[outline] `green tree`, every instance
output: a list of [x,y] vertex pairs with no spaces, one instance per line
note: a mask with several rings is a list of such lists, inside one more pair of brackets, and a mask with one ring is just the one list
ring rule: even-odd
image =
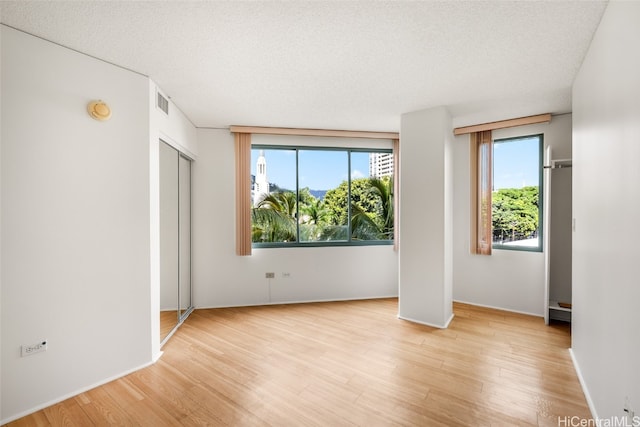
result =
[[309,197],[305,197],[305,204],[301,202],[299,211],[300,217],[299,223],[300,237],[300,241],[311,241],[328,240],[323,237],[326,229],[330,226],[328,220],[328,211],[324,205],[323,201],[316,198],[309,193]]
[[364,178],[351,181],[351,197],[349,202],[348,182],[344,181],[337,188],[327,191],[324,200],[320,200],[313,196],[308,188],[299,190],[298,201],[295,193],[287,190],[274,192],[264,197],[252,211],[252,242],[291,242],[296,241],[299,228],[300,241],[314,241],[347,240],[349,236],[347,202],[351,205],[351,237],[355,240],[393,240],[393,184],[390,178],[376,179]]
[[256,208],[268,208],[282,213],[290,217],[295,218],[297,206],[297,202],[296,193],[289,191],[277,191],[279,192],[274,192],[267,195],[257,204]]
[[492,193],[492,223],[494,240],[501,241],[508,241],[519,240],[532,237],[538,228],[539,220],[538,194],[539,190],[537,186],[530,186],[519,189],[501,189]]
[[276,192],[266,195],[252,210],[252,242],[289,242],[296,241],[297,237],[296,222],[296,194],[290,191],[284,191],[280,192]]
[[[391,179],[387,178],[379,179],[369,178],[351,180],[351,239],[368,240],[393,239],[393,184]],[[338,226],[348,225],[348,181],[343,181],[338,187],[327,192],[324,199],[325,205],[329,213],[329,221],[331,225]]]
[[[337,188],[327,191],[324,198],[324,202],[329,212],[331,225],[347,225],[348,210],[347,206],[349,192],[348,181],[344,180]],[[371,185],[369,177],[351,180],[351,202],[366,212],[374,212],[377,203],[376,196],[370,192]]]
[[381,179],[371,179],[370,181],[371,187],[370,192],[377,197],[376,210],[377,216],[376,216],[378,227],[381,233],[381,238],[388,239],[394,239],[394,205],[393,180],[389,177]]
[[309,188],[305,187],[300,189],[298,194],[300,206],[305,206],[310,205],[314,203],[318,200],[315,196],[312,195]]
[[366,210],[356,203],[352,203],[352,214],[351,223],[352,239],[365,240],[390,240],[394,238],[393,184],[392,180],[388,178],[378,179],[373,177],[369,180],[369,188],[367,191],[367,201],[372,195],[374,202],[371,210]]
[[300,223],[305,224],[312,224],[319,225],[327,223],[328,216],[329,212],[324,205],[323,201],[311,196],[312,198],[305,203],[300,205],[300,214],[301,216]]

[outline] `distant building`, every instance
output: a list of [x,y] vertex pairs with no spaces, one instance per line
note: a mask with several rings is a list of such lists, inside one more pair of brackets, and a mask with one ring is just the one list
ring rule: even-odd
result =
[[392,177],[393,175],[393,153],[374,153],[369,153],[369,176],[373,178]]
[[258,157],[256,164],[256,172],[252,190],[252,200],[254,206],[266,196],[266,195],[270,194],[269,186],[269,182],[267,176],[266,158],[265,158],[263,149],[261,150]]

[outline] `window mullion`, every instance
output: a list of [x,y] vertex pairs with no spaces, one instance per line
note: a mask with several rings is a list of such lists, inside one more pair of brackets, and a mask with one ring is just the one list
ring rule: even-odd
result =
[[348,166],[347,183],[348,181],[347,190],[347,241],[350,242],[352,241],[352,237],[351,218],[352,214],[351,209],[351,150],[348,150],[347,153]]
[[299,156],[299,149],[297,148],[295,149],[296,157],[296,199],[296,212],[295,216],[296,228],[296,243],[301,243],[300,232],[300,220],[299,222],[300,214],[299,210],[300,206],[300,202],[299,181],[299,162],[298,164]]

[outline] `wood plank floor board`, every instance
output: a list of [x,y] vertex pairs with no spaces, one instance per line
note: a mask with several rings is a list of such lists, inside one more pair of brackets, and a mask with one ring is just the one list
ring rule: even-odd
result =
[[[429,425],[429,417],[412,410],[410,406],[400,406],[394,399],[390,399],[388,394],[384,393],[380,393],[373,389],[369,389],[363,393],[356,402],[357,407],[369,413],[371,417],[366,421],[370,424],[358,424],[362,425],[391,426],[422,426]],[[413,406],[415,407],[424,405],[424,401],[420,403],[422,404]]]
[[[148,403],[142,400],[149,400],[158,404],[163,407],[170,407],[173,418],[181,419],[187,416],[194,408],[189,406],[189,402],[184,395],[184,388],[174,388],[170,386],[175,382],[163,381],[148,381],[149,375],[131,375],[128,379],[132,385],[141,390],[145,394],[145,399],[131,401],[129,405],[121,404],[121,406],[124,410],[129,411],[136,405],[143,406]],[[162,376],[166,378],[172,376],[173,372],[166,370],[162,373],[158,373],[157,376]]]
[[398,400],[418,404],[422,404],[431,389],[425,384],[415,385],[420,379],[411,380],[413,381],[400,380],[396,377],[386,378],[374,376],[369,376],[357,375],[349,380],[349,387],[356,387],[362,391],[358,399],[362,398],[362,394],[376,392],[386,400]]
[[328,395],[315,387],[301,393],[301,397],[310,405],[321,407],[325,410],[335,413],[338,419],[333,421],[338,425],[348,425],[353,426],[372,425],[373,422],[379,421],[378,417],[372,415],[370,411],[357,405],[352,401],[347,401],[341,400],[332,395]]
[[120,407],[125,408],[129,405],[137,401],[143,400],[145,397],[145,393],[134,385],[131,381],[132,376],[121,381],[114,381],[109,383],[109,387],[105,387],[107,392],[116,402]]
[[[110,385],[96,388],[83,393],[87,399],[87,403],[81,405],[82,410],[91,421],[92,425],[98,425],[103,426],[112,425],[123,425],[121,426],[133,425],[131,413],[128,413],[120,407],[114,399],[107,393],[106,388]],[[43,410],[48,414],[57,407],[66,403],[66,401]],[[50,418],[51,425],[64,425],[59,423],[55,420]],[[80,403],[80,400],[75,401]]]
[[77,402],[73,399],[68,399],[61,404],[43,409],[49,424],[68,426],[83,426],[91,423],[91,419],[86,414]]
[[[159,402],[149,398],[133,403],[127,412],[128,418],[125,423],[105,424],[110,426],[119,425],[125,426],[125,425],[150,427],[163,426],[171,427],[174,426],[181,426],[184,422],[185,418],[183,414],[178,411],[174,412],[173,408],[168,408],[164,406]],[[100,425],[98,422],[96,425]]]
[[516,425],[519,423],[526,425],[530,425],[526,418],[535,416],[535,413],[528,412],[510,411],[509,414],[505,414],[498,408],[493,408],[488,406],[484,398],[473,399],[439,390],[434,390],[427,398],[427,405],[435,412],[446,414],[449,419],[455,421],[450,425],[481,426],[485,425],[489,426],[498,420],[506,425]]
[[14,426],[134,425],[243,426],[542,426],[557,425],[558,417],[573,416],[588,419],[590,415],[569,355],[570,329],[566,324],[545,325],[541,318],[458,303],[453,304],[455,316],[448,329],[438,329],[397,319],[397,298],[372,300],[195,310],[164,346],[162,359],[151,366],[10,423]]

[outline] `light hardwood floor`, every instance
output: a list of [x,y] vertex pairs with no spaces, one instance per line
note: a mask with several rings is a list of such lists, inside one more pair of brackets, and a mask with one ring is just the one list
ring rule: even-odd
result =
[[127,425],[340,426],[443,425],[496,426],[529,425],[558,426],[558,416],[589,418],[590,414],[569,356],[570,328],[563,324],[548,326],[539,318],[461,304],[454,304],[455,317],[448,329],[441,330],[398,320],[396,299],[201,310],[196,310],[167,343],[162,358],[154,365],[16,421],[9,425]]

